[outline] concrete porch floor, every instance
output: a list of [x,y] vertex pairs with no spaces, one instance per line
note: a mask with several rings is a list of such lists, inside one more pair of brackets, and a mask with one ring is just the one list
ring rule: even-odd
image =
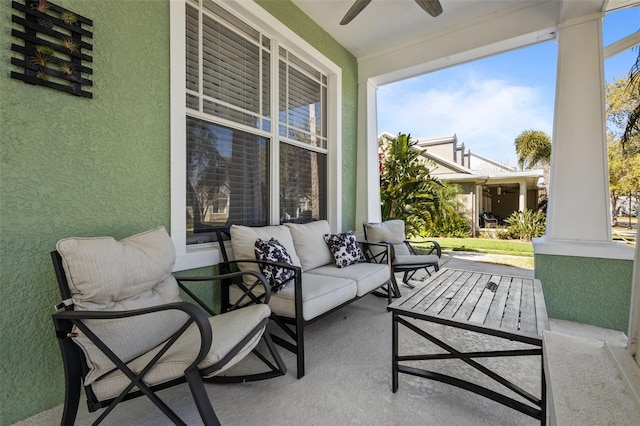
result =
[[[280,352],[289,370],[285,376],[265,381],[241,384],[207,384],[207,391],[222,425],[514,425],[530,425],[539,424],[536,420],[485,398],[448,385],[411,376],[401,375],[397,394],[391,393],[391,316],[386,311],[386,299],[367,295],[362,299],[309,326],[306,330],[307,375],[300,380],[296,379],[294,355],[284,350]],[[105,420],[104,425],[167,425],[172,423],[145,397],[121,403]],[[508,374],[524,388],[538,396],[540,383],[540,364],[538,358],[528,357],[506,362],[494,358],[483,361],[486,366]],[[455,252],[443,254],[442,263],[444,267],[490,272],[506,275],[533,277],[532,270],[493,264],[491,256]],[[190,425],[202,424],[187,386],[183,384],[160,392],[160,396]],[[618,345],[626,345],[626,337],[623,333],[591,326],[551,319],[551,329],[562,333],[611,341]],[[477,345],[501,344],[506,348],[519,347],[515,343],[476,334],[462,335],[459,331],[441,328],[444,336],[459,343],[461,350],[467,341]],[[62,405],[17,423],[21,426],[55,425],[60,423]],[[88,413],[85,402],[81,401],[76,425],[90,424],[102,412]],[[502,391],[500,386],[470,370],[468,376],[478,384]],[[454,361],[438,361],[442,372],[466,369],[467,365]],[[410,347],[428,343],[401,331],[401,344]],[[248,358],[236,368],[250,368],[256,363]],[[403,285],[400,290],[410,291]],[[65,390],[60,389],[61,398]]]

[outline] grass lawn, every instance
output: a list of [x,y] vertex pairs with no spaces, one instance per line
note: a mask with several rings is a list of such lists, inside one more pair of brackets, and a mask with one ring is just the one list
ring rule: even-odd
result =
[[439,238],[434,238],[441,246],[444,251],[463,251],[489,254],[508,255],[514,256],[533,257],[533,247],[531,242],[527,242],[511,240],[485,239],[483,238]]

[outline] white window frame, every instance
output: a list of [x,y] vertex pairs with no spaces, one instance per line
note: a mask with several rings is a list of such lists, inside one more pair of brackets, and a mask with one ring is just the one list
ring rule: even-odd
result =
[[[170,63],[171,68],[170,89],[171,113],[171,235],[176,251],[176,264],[173,271],[179,271],[215,265],[220,261],[217,243],[186,246],[186,119],[187,111],[185,103],[186,93],[185,5],[187,0],[170,0]],[[297,56],[325,74],[328,80],[327,129],[328,148],[327,169],[327,218],[334,232],[341,231],[342,209],[341,137],[342,133],[342,72],[340,67],[335,64],[287,27],[252,1],[232,1],[208,0],[216,3],[278,42]],[[277,176],[279,152],[277,117],[278,105],[272,105],[273,114],[271,153],[272,162],[270,170],[272,176]],[[272,201],[277,200],[278,188],[271,184],[270,197],[272,204],[270,211],[271,222],[277,221],[278,204]],[[277,74],[272,73],[272,88],[278,88]],[[277,60],[279,52],[275,51],[271,53]]]

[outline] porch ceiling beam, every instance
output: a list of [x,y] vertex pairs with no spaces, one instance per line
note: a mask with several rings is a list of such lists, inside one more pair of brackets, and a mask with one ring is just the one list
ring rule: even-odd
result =
[[635,32],[605,47],[603,53],[605,59],[607,59],[629,49],[630,49],[640,44],[640,32]]
[[462,28],[452,28],[436,35],[377,55],[359,58],[359,81],[370,79],[376,84],[386,84],[506,51],[530,45],[554,38],[558,21],[560,3],[556,2],[547,2],[523,7],[507,9],[502,13],[487,19],[479,20]]

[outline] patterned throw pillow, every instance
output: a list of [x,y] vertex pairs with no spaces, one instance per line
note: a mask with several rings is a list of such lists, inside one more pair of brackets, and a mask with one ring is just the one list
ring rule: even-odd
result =
[[366,262],[366,259],[357,242],[356,237],[352,230],[345,233],[335,234],[325,234],[324,239],[333,255],[336,264],[339,269],[355,263]]
[[[258,238],[255,243],[255,251],[256,259],[264,261],[284,263],[292,265],[292,259],[283,245],[277,239],[271,238],[267,241]],[[260,270],[271,286],[273,292],[277,292],[283,288],[288,280],[294,277],[295,273],[293,270],[287,269],[277,266],[272,265],[260,264]]]

